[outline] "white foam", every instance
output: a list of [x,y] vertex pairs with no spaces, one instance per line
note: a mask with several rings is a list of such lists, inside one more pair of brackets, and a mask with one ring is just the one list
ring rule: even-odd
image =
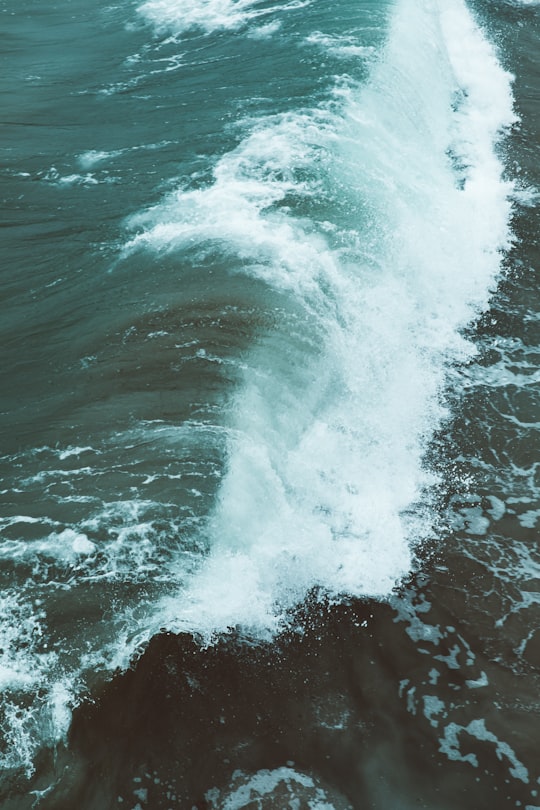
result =
[[[23,762],[27,768],[44,727],[57,737],[69,722],[71,699],[64,685],[86,669],[125,667],[136,649],[162,628],[198,633],[205,641],[236,626],[260,638],[279,632],[298,603],[314,588],[335,599],[352,595],[385,598],[412,567],[415,546],[434,531],[429,492],[436,480],[422,462],[427,444],[446,414],[440,398],[451,362],[468,358],[473,351],[460,332],[485,305],[500,273],[501,252],[508,248],[511,185],[505,182],[495,148],[500,130],[513,122],[511,82],[461,0],[401,0],[396,6],[388,42],[364,87],[342,79],[328,104],[253,121],[239,147],[219,159],[207,187],[181,188],[130,222],[136,231],[125,250],[179,251],[186,249],[225,255],[229,271],[255,278],[285,301],[272,329],[260,333],[242,360],[243,379],[230,406],[228,425],[197,426],[227,442],[228,466],[206,526],[207,557],[163,544],[152,501],[97,502],[75,526],[43,521],[43,536],[31,541],[8,539],[18,524],[34,534],[39,519],[22,514],[6,520],[4,552],[19,564],[32,564],[36,581],[61,589],[92,581],[163,583],[174,595],[115,616],[107,627],[109,647],[100,635],[101,622],[87,627],[79,648],[73,639],[51,654],[41,607],[29,592],[3,595],[0,682],[7,688],[50,695],[45,711],[37,696],[26,713],[15,701],[5,716],[12,725],[12,748],[2,761],[7,768]],[[26,489],[97,475],[97,466],[70,468],[70,461],[92,450],[76,446],[55,452],[67,469],[47,469],[47,448],[34,451],[43,461],[38,473],[18,483]],[[160,3],[141,6],[162,25],[221,25],[218,6]],[[188,441],[198,427],[187,423],[183,428],[152,427],[155,442]],[[460,758],[457,727],[448,726],[441,744],[452,758]],[[245,2],[234,6],[240,17],[222,24],[233,28],[258,8]],[[88,168],[117,156],[113,153],[85,153]],[[440,629],[422,625],[422,637],[438,638]],[[498,750],[522,774],[503,742]],[[419,627],[411,623],[409,635],[419,635]]]
[[94,186],[100,183],[112,183],[116,182],[116,178],[106,175],[97,178],[93,173],[89,172],[85,174],[81,174],[75,173],[67,175],[62,175],[55,167],[51,167],[43,176],[43,179],[56,185],[61,186],[72,186],[76,185],[85,186]]
[[278,32],[282,24],[280,20],[275,20],[266,24],[254,27],[248,33],[249,38],[262,40],[271,38],[274,34]]
[[[330,594],[384,597],[411,568],[414,545],[433,532],[428,491],[435,481],[422,462],[427,442],[446,414],[440,400],[449,362],[466,360],[475,351],[460,332],[486,305],[500,272],[501,252],[509,247],[512,185],[504,180],[495,147],[501,131],[513,124],[511,81],[462,0],[422,3],[404,0],[396,5],[388,42],[365,87],[341,81],[331,105],[263,119],[238,147],[215,164],[213,182],[203,189],[182,188],[130,223],[138,232],[126,248],[166,251],[212,245],[237,258],[238,272],[250,274],[292,297],[305,314],[305,337],[294,340],[285,322],[253,349],[230,427],[229,466],[208,530],[213,548],[189,587],[159,607],[159,621],[172,629],[193,630],[206,637],[238,625],[260,634],[276,632],[290,609],[317,585]],[[313,212],[308,219],[295,213],[295,202]],[[357,210],[356,218],[343,220],[342,210]]]
[[478,767],[478,757],[472,753],[463,755],[460,750],[460,738],[463,732],[480,741],[492,743],[494,745],[497,758],[502,762],[506,762],[510,775],[516,779],[526,784],[530,782],[527,768],[518,759],[514,751],[506,742],[502,741],[492,732],[487,729],[484,718],[471,721],[467,726],[462,726],[455,723],[448,724],[445,728],[444,737],[440,739],[440,751],[446,754],[450,760],[468,762],[474,767]]
[[372,59],[376,53],[376,48],[371,45],[364,45],[358,42],[357,37],[353,34],[335,35],[337,34],[325,34],[321,32],[315,32],[306,37],[306,43],[310,45],[315,45],[331,53],[336,56],[344,58],[350,58],[354,57],[362,59]]
[[[45,613],[37,603],[29,603],[22,599],[19,590],[3,591],[0,601],[0,611],[2,618],[0,625],[0,689],[2,697],[3,724],[9,735],[0,755],[0,767],[5,769],[22,767],[29,776],[34,771],[33,758],[40,741],[51,742],[61,738],[68,728],[70,717],[67,712],[66,701],[61,698],[62,689],[65,698],[68,690],[56,678],[59,657],[57,652],[49,650],[45,638]],[[20,703],[17,696],[21,693],[26,695]],[[43,699],[50,689],[51,699]]]
[[294,808],[304,807],[310,810],[336,810],[338,806],[350,810],[350,806],[343,797],[336,794],[331,797],[310,775],[297,771],[290,767],[282,767],[271,770],[261,770],[250,776],[246,775],[239,771],[234,773],[230,790],[221,796],[219,790],[215,788],[208,791],[204,796],[214,810],[240,810],[247,807],[278,806]]
[[96,544],[89,540],[87,536],[83,533],[74,533],[75,535],[72,539],[72,548],[75,553],[78,554],[86,555],[94,553],[97,547]]
[[[281,11],[294,10],[309,5],[310,0],[294,0],[269,7],[262,7],[262,0],[181,0],[149,0],[138,7],[138,12],[159,31],[171,31],[178,35],[193,29],[201,29],[207,33],[212,31],[237,29],[259,18]],[[274,32],[266,26],[266,36]]]

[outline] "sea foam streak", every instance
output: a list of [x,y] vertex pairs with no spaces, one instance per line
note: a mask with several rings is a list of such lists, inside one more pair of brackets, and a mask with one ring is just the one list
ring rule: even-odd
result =
[[229,467],[216,508],[208,524],[213,549],[188,587],[160,607],[159,621],[172,629],[195,631],[206,637],[238,624],[258,634],[278,629],[286,613],[317,585],[331,595],[384,596],[411,569],[413,546],[432,531],[427,492],[435,480],[422,464],[426,445],[446,414],[440,400],[448,363],[465,360],[474,350],[460,332],[485,306],[500,271],[501,251],[508,247],[511,185],[505,182],[495,148],[500,132],[514,122],[510,76],[501,69],[493,51],[461,0],[446,2],[404,0],[396,5],[388,42],[365,87],[344,82],[326,107],[261,120],[241,144],[216,164],[213,184],[198,190],[181,189],[132,222],[139,232],[127,247],[170,251],[218,240],[224,252],[235,255],[243,271],[292,296],[305,313],[306,327],[318,351],[286,339],[286,322],[254,347],[242,392],[238,395],[229,444]]
[[137,8],[142,17],[150,23],[159,31],[168,31],[180,35],[192,29],[200,29],[207,33],[216,30],[236,29],[258,18],[280,11],[297,9],[309,4],[310,0],[292,0],[284,4],[261,8],[261,0],[181,0],[148,0]]

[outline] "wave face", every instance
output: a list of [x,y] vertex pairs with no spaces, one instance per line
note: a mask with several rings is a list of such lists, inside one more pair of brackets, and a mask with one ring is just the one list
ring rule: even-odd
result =
[[[264,7],[262,0],[204,0],[200,2],[189,0],[178,3],[173,0],[149,0],[138,7],[139,14],[159,31],[169,32],[178,37],[193,29],[200,29],[207,33],[219,30],[234,30],[278,12],[298,9],[308,5],[311,0],[291,0],[291,2],[268,7]],[[270,23],[272,33],[279,27],[279,21]]]
[[[70,294],[64,344],[36,320],[32,334],[39,365],[43,343],[67,355],[55,359],[60,390],[51,395],[47,370],[19,412],[16,396],[8,413],[18,413],[21,442],[2,458],[7,508],[1,520],[2,601],[0,683],[4,689],[2,766],[31,773],[36,750],[66,735],[73,707],[113,670],[126,668],[158,631],[190,632],[204,645],[233,630],[252,642],[271,639],[293,623],[294,611],[313,594],[337,603],[352,598],[387,600],[416,566],[424,544],[441,533],[437,502],[443,482],[425,459],[434,435],[446,425],[449,368],[469,361],[477,350],[464,331],[485,309],[500,277],[502,257],[511,245],[511,182],[504,178],[499,141],[514,122],[512,80],[463,0],[399,0],[391,5],[364,3],[362,25],[327,34],[320,16],[300,25],[309,3],[148,0],[124,28],[140,37],[140,50],[126,61],[124,77],[105,75],[99,87],[81,75],[73,105],[90,98],[97,104],[171,109],[185,103],[185,139],[168,132],[140,144],[135,113],[129,121],[136,135],[78,143],[71,165],[17,171],[17,182],[36,181],[49,208],[50,195],[69,194],[66,212],[80,194],[101,194],[91,239],[106,266],[101,278],[79,248],[77,227],[68,228],[73,252],[64,259],[88,273],[84,286]],[[216,124],[202,117],[207,97],[219,108],[224,90],[215,75],[215,97],[197,84],[201,71],[213,69],[206,49],[232,34],[271,49],[281,39],[302,65],[331,60],[326,82],[301,77],[275,106],[244,79],[249,102],[236,100],[217,148]],[[186,68],[196,100],[159,95],[164,77]],[[43,279],[44,300],[66,281],[56,276]],[[151,190],[130,182],[140,161]],[[121,11],[107,10],[109,32]],[[179,169],[174,148],[185,148]]]
[[395,7],[387,40],[365,85],[341,77],[329,101],[314,108],[265,117],[249,124],[249,134],[214,166],[211,180],[201,188],[179,187],[153,208],[131,219],[136,234],[125,249],[179,254],[191,250],[226,257],[227,272],[259,280],[285,301],[269,330],[261,330],[249,352],[227,426],[227,465],[214,508],[208,518],[209,553],[188,585],[164,606],[167,626],[211,635],[239,625],[256,633],[275,632],[290,610],[317,586],[332,596],[386,596],[410,570],[415,547],[434,532],[430,495],[437,481],[422,462],[428,441],[446,416],[442,398],[448,364],[466,360],[474,350],[462,337],[463,328],[483,310],[499,275],[501,252],[509,246],[510,187],[494,150],[500,133],[514,121],[510,81],[464,4],[401,2]]

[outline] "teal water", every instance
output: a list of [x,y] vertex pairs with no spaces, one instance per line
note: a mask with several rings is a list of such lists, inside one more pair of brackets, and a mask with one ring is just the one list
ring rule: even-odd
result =
[[539,4],[531,1],[263,2],[220,0],[42,4],[0,3],[2,164],[1,316],[0,646],[2,807],[93,808],[448,808],[537,807],[538,799],[538,423],[538,267]]

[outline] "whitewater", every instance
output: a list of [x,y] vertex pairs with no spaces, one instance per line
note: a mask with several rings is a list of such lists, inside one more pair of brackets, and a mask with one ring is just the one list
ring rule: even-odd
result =
[[[444,633],[400,601],[457,525],[477,537],[505,513],[500,493],[492,496],[487,519],[457,470],[465,453],[434,463],[434,452],[453,425],[463,387],[490,384],[487,372],[474,372],[483,349],[474,332],[504,281],[516,237],[515,210],[536,200],[508,155],[508,141],[521,125],[513,93],[514,77],[485,26],[464,0],[398,0],[392,3],[363,2],[353,24],[334,28],[310,0],[273,4],[243,0],[151,0],[104,9],[98,23],[83,12],[85,24],[138,39],[139,47],[111,71],[112,43],[99,82],[87,72],[72,80],[73,104],[99,104],[101,110],[138,110],[111,139],[74,136],[69,155],[37,168],[22,163],[9,174],[12,183],[34,183],[48,199],[67,199],[65,211],[82,211],[91,193],[104,212],[79,257],[76,225],[65,229],[71,265],[85,277],[83,293],[72,287],[64,328],[40,341],[38,318],[33,333],[42,370],[57,351],[55,394],[31,397],[21,410],[6,397],[6,448],[2,458],[0,680],[3,693],[1,763],[6,773],[39,778],[39,751],[68,747],[74,714],[123,673],[135,670],[158,636],[184,633],[204,656],[230,639],[245,649],[276,644],[290,633],[302,635],[306,604],[338,610],[351,605],[392,606],[413,642],[438,644]],[[427,691],[422,714],[433,729],[446,711],[438,748],[450,762],[475,764],[459,747],[460,732],[490,744],[518,781],[529,784],[529,773],[513,750],[479,718],[458,722],[447,699]],[[311,796],[315,807],[349,807],[313,774],[305,775],[283,760],[250,777],[253,791]],[[171,118],[184,104],[184,141],[172,125],[141,139],[139,117],[149,104]],[[225,793],[208,793],[210,807],[239,808],[249,794],[236,773]],[[49,271],[36,264],[43,277],[42,300],[53,299],[72,271]],[[239,96],[225,108],[219,76],[229,69]],[[415,716],[417,693],[403,674],[398,692]],[[453,524],[446,507],[458,489],[463,522]],[[186,75],[181,95],[161,96],[171,77]],[[483,669],[465,677],[473,690],[490,682]],[[536,14],[533,2],[511,3],[515,13]],[[246,48],[246,71],[233,55],[236,40]],[[37,781],[34,798],[47,803],[50,790]],[[271,77],[273,47],[276,73],[290,76],[290,87]],[[213,104],[221,112],[208,124],[201,113]],[[520,526],[537,525],[533,504]],[[214,86],[204,86],[205,71],[215,70]],[[138,163],[147,186],[134,187]],[[30,90],[42,80],[34,72],[26,80]]]
[[[444,391],[449,364],[468,361],[475,348],[461,336],[465,327],[483,310],[500,274],[502,251],[509,247],[512,184],[502,179],[503,167],[494,150],[502,131],[514,123],[510,77],[500,66],[464,4],[400,3],[394,11],[387,42],[364,87],[342,77],[326,105],[245,123],[250,133],[215,165],[211,183],[200,189],[180,188],[129,222],[136,233],[124,250],[213,252],[217,243],[230,262],[230,272],[258,279],[287,300],[268,332],[258,335],[256,348],[250,349],[227,424],[227,468],[207,528],[210,550],[188,588],[166,603],[166,627],[200,633],[205,639],[238,625],[255,633],[276,632],[288,612],[316,586],[332,596],[385,596],[411,568],[415,547],[434,533],[430,494],[438,483],[423,462],[427,442],[445,419]],[[155,14],[156,4],[146,4],[140,11]]]

